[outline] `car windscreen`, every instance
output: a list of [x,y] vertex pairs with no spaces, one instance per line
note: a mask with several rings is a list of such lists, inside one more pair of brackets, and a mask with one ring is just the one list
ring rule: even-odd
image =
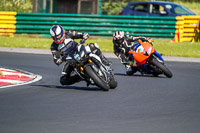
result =
[[187,8],[177,5],[170,4],[166,4],[165,7],[171,12],[175,14],[188,15],[192,15],[192,12],[187,9]]

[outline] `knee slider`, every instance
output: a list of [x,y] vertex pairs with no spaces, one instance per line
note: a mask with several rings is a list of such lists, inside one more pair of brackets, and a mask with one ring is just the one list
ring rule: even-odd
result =
[[96,43],[91,43],[89,44],[88,44],[92,52],[98,55],[102,54],[101,53],[99,47],[100,46]]
[[60,79],[60,83],[63,85],[70,85],[69,78],[68,77],[64,75],[65,76],[61,76]]

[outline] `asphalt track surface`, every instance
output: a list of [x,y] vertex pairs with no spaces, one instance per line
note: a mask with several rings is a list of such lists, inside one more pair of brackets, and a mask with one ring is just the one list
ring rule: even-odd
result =
[[31,84],[7,88],[0,89],[0,133],[200,133],[200,63],[168,61],[166,63],[168,67],[173,73],[173,78],[168,78],[161,76],[157,77],[147,76],[143,76],[138,73],[133,76],[126,76],[124,68],[117,59],[109,58],[113,63],[112,68],[114,69],[115,77],[118,82],[118,88],[105,92],[94,86],[86,87],[86,83],[82,81],[71,86],[61,86],[59,82],[60,73],[62,66],[56,66],[53,62],[51,55],[45,54],[30,54],[22,53],[0,52],[0,67],[15,69],[19,69],[41,75],[43,78],[39,81]]

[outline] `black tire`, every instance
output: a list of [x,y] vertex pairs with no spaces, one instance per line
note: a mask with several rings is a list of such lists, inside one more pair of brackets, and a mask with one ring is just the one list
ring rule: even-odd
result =
[[154,59],[150,62],[153,62],[151,63],[158,67],[162,72],[163,70],[164,75],[168,77],[169,78],[171,78],[173,75],[171,71],[164,65],[157,60],[155,59]]
[[111,89],[115,89],[116,88],[118,84],[116,80],[113,78],[112,79],[109,84],[110,88]]
[[110,89],[109,85],[98,76],[91,67],[92,66],[87,66],[85,69],[85,71],[88,75],[95,83],[95,84],[101,88],[105,91],[108,91]]

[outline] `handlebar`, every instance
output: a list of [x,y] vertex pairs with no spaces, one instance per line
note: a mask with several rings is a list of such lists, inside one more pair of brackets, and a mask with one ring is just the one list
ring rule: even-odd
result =
[[87,39],[81,39],[79,44],[84,44],[86,40]]

